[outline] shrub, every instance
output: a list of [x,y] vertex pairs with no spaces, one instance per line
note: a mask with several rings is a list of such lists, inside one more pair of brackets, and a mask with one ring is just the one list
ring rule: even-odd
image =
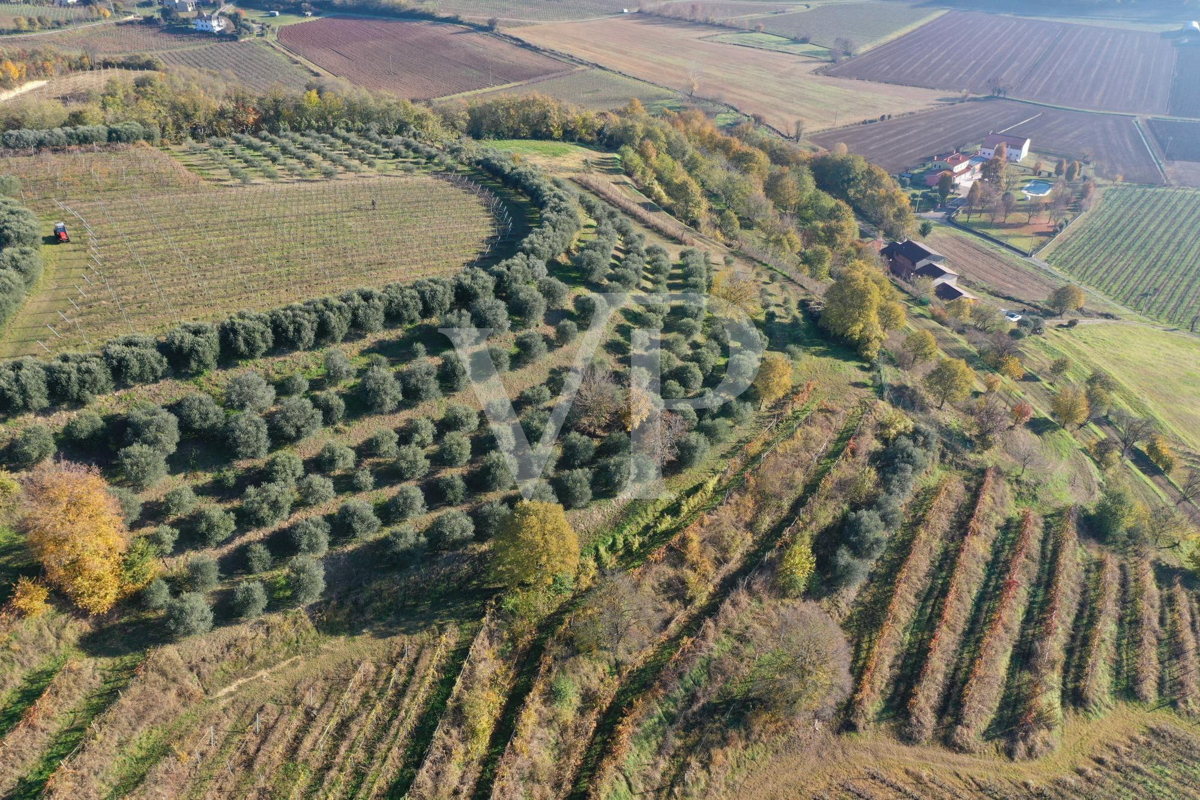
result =
[[398,453],[398,436],[392,429],[381,429],[367,439],[364,446],[365,452],[370,456],[381,458],[394,458]]
[[389,520],[393,522],[402,522],[421,515],[425,513],[426,509],[424,494],[418,486],[406,485],[401,487],[393,497],[389,499],[385,507],[385,512]]
[[404,369],[400,375],[400,379],[404,396],[414,403],[435,399],[441,394],[437,378],[437,371],[433,364],[427,360],[422,359]]
[[459,404],[453,404],[447,407],[441,418],[441,424],[444,430],[468,434],[473,432],[477,429],[479,422],[478,412],[467,406]]
[[141,601],[143,606],[149,610],[159,610],[165,608],[170,600],[170,591],[166,582],[163,579],[159,578],[150,582],[141,592]]
[[217,330],[210,324],[193,322],[183,324],[167,333],[163,347],[164,353],[172,366],[181,373],[195,375],[215,369],[220,351],[220,344]]
[[172,410],[184,432],[196,436],[206,436],[215,435],[223,428],[225,421],[225,414],[209,394],[195,393],[186,396],[173,405]]
[[490,329],[490,336],[500,335],[508,332],[510,328],[508,309],[502,301],[494,298],[476,300],[470,307],[472,324],[479,329]]
[[447,550],[464,544],[472,540],[474,536],[474,524],[468,515],[461,511],[453,510],[444,513],[434,520],[427,531],[427,535],[431,544],[438,549]]
[[707,457],[709,450],[709,441],[702,433],[692,432],[685,435],[677,444],[679,466],[684,469],[692,467],[700,463]]
[[108,492],[118,503],[123,518],[127,525],[131,525],[141,516],[143,505],[139,497],[132,491],[123,487],[109,487]]
[[175,452],[180,438],[179,433],[178,421],[175,416],[159,406],[143,405],[129,412],[126,418],[126,444],[144,444],[158,451],[165,457]]
[[303,462],[298,455],[288,452],[282,452],[274,455],[268,460],[264,467],[263,473],[265,481],[275,483],[295,483],[305,475]]
[[374,489],[375,482],[373,474],[368,467],[364,466],[356,470],[351,477],[351,482],[353,489],[357,492],[365,492]]
[[29,468],[51,456],[55,451],[55,442],[52,434],[46,426],[34,423],[26,426],[17,433],[10,445],[10,460],[15,464],[24,468]]
[[220,323],[218,330],[221,354],[230,359],[243,360],[259,358],[267,353],[274,344],[274,338],[269,318],[264,314],[242,311]]
[[[493,346],[486,349],[486,355],[497,374],[507,372],[511,366],[511,353],[507,347],[499,346]],[[475,376],[480,379],[487,375],[485,368],[487,362],[482,360],[485,355],[484,351],[480,351],[475,354],[473,363]]]
[[520,404],[524,407],[537,407],[542,406],[549,402],[552,397],[549,387],[543,384],[538,384],[530,387],[521,393],[519,400]]
[[547,300],[538,289],[528,285],[515,287],[508,299],[508,310],[515,319],[518,328],[524,328],[533,327],[541,323],[547,308]]
[[282,380],[279,385],[279,393],[285,396],[297,396],[306,393],[309,389],[309,380],[299,373],[292,373]]
[[385,554],[392,563],[399,567],[407,567],[416,564],[423,558],[428,547],[427,537],[417,532],[411,525],[402,525],[389,532],[385,544]]
[[212,609],[202,595],[194,593],[185,593],[178,598],[170,601],[166,607],[166,625],[171,634],[179,639],[206,633],[212,628],[213,618]]
[[546,277],[538,280],[537,287],[544,298],[548,307],[552,309],[565,309],[570,290],[562,281],[552,277]]
[[491,492],[509,489],[513,485],[515,469],[510,465],[508,456],[502,452],[496,451],[490,451],[481,460],[473,475],[473,483],[481,492]]
[[325,555],[328,549],[331,530],[329,523],[319,517],[310,517],[299,521],[289,530],[289,536],[292,546],[296,553],[319,557]]
[[267,545],[261,542],[254,542],[247,546],[245,553],[245,557],[247,569],[251,574],[260,574],[268,571],[272,568],[274,559]]
[[573,320],[563,320],[556,325],[555,332],[555,341],[558,346],[564,346],[574,341],[578,334],[578,326]]
[[308,506],[316,506],[332,500],[337,494],[332,480],[326,476],[316,475],[310,475],[302,478],[296,483],[301,503]]
[[558,475],[555,482],[556,494],[564,507],[568,509],[582,508],[592,501],[592,490],[591,485],[593,477],[592,469],[579,468],[566,471]]
[[179,535],[178,529],[172,526],[166,525],[159,525],[148,535],[150,540],[160,555],[167,556],[173,552]]
[[337,425],[344,419],[346,408],[345,401],[336,393],[331,391],[315,392],[311,397],[311,402],[320,412],[323,423],[327,426]]
[[338,442],[328,442],[317,455],[317,464],[322,471],[328,474],[347,471],[355,465],[355,452],[348,446]]
[[522,417],[520,423],[528,441],[533,447],[540,441],[551,416],[551,410],[542,408],[528,410]]
[[457,467],[465,465],[470,459],[471,453],[471,441],[465,435],[456,431],[452,431],[445,434],[438,449],[438,458],[441,463],[450,467]]
[[323,358],[326,380],[331,385],[338,385],[353,377],[354,370],[349,358],[341,350],[331,349],[326,351]]
[[191,558],[187,566],[187,585],[194,592],[208,592],[218,585],[220,577],[217,563],[214,558],[204,555],[198,555]]
[[252,527],[268,526],[285,518],[290,514],[295,495],[294,483],[270,483],[247,488],[244,493],[241,509],[248,524]]
[[427,447],[433,444],[436,434],[436,428],[433,422],[424,416],[411,419],[406,428],[405,434],[408,444],[421,448]]
[[615,496],[625,488],[630,476],[630,467],[629,458],[624,456],[618,456],[600,461],[594,472],[594,488],[597,493],[603,496]]
[[256,618],[264,612],[267,606],[268,600],[266,591],[262,583],[258,581],[250,581],[239,584],[234,590],[232,604],[235,614],[240,618],[244,620]]
[[440,505],[447,506],[459,505],[465,501],[466,495],[466,486],[462,476],[456,475],[441,475],[433,481],[434,496]]
[[580,433],[572,431],[564,436],[561,443],[561,465],[568,469],[574,469],[588,465],[591,461],[595,454],[596,448],[595,442],[590,438]]
[[308,399],[293,397],[283,401],[273,416],[271,423],[277,437],[284,441],[293,442],[301,440],[311,435],[320,429],[322,424],[321,414]]
[[147,445],[141,444],[133,444],[122,449],[117,456],[117,463],[121,472],[129,482],[140,489],[145,489],[161,480],[167,473],[167,463],[162,453]]
[[292,601],[298,605],[307,605],[317,600],[325,590],[325,570],[321,563],[308,556],[302,556],[293,560],[289,566],[288,577],[292,593]]
[[546,356],[547,348],[543,335],[536,331],[527,331],[518,335],[515,341],[518,357],[518,362],[522,367],[531,364]]
[[447,355],[443,360],[439,370],[439,377],[444,392],[452,394],[464,390],[468,383],[468,375],[465,367],[456,355]]
[[337,512],[336,521],[338,531],[340,535],[347,536],[362,540],[372,536],[380,530],[381,523],[370,504],[362,500],[352,499],[345,502]]
[[90,447],[96,445],[107,428],[103,419],[96,411],[84,410],[71,419],[63,428],[63,435],[69,441],[81,447]]
[[213,505],[208,505],[200,508],[196,513],[193,523],[193,530],[198,540],[206,546],[213,547],[227,540],[232,534],[236,527],[236,522],[233,514]]
[[403,399],[401,386],[389,368],[377,365],[369,368],[360,382],[359,389],[360,396],[364,404],[375,413],[390,413],[398,407]]
[[225,386],[225,402],[227,406],[236,410],[263,412],[270,408],[275,402],[275,390],[260,373],[251,371],[235,375]]
[[478,506],[471,514],[475,527],[475,536],[482,540],[490,539],[498,531],[500,526],[511,512],[510,507],[498,499]]
[[399,449],[395,462],[396,469],[402,479],[407,480],[413,480],[424,476],[429,470],[429,462],[421,448],[414,445],[405,445]]
[[197,505],[197,499],[193,489],[189,486],[183,485],[170,490],[164,496],[162,505],[164,514],[169,517],[180,517],[185,516],[193,512]]
[[255,413],[247,411],[231,416],[225,424],[225,443],[234,457],[239,459],[252,458],[260,458],[266,455],[270,446],[267,422]]

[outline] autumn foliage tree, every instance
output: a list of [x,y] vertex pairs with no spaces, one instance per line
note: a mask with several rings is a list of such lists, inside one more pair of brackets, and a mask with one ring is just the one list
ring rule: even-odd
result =
[[578,566],[580,551],[578,537],[566,519],[563,508],[558,504],[540,501],[523,501],[518,503],[502,524],[494,539],[493,575],[498,582],[511,588],[531,587],[548,588],[558,576],[573,575]]
[[1074,387],[1066,387],[1057,394],[1052,401],[1052,414],[1066,427],[1071,425],[1082,426],[1090,417],[1091,409],[1086,393]]
[[1086,296],[1081,288],[1073,284],[1067,284],[1054,290],[1046,301],[1059,315],[1082,309],[1086,301]]
[[831,333],[844,339],[856,346],[862,358],[873,359],[878,356],[888,331],[898,328],[904,323],[905,313],[896,291],[883,272],[860,262],[849,266],[825,294],[825,307],[820,319],[821,326]]
[[91,614],[101,614],[111,609],[123,595],[122,569],[123,555],[128,547],[128,537],[120,506],[107,490],[107,484],[95,469],[66,462],[43,464],[25,478],[25,500],[22,527],[33,554],[44,570],[48,581],[60,590],[79,608]]
[[763,357],[753,384],[759,396],[763,407],[768,407],[785,395],[792,388],[793,380],[792,364],[786,356],[777,352],[766,352]]
[[943,359],[924,379],[925,388],[939,401],[939,408],[944,407],[946,402],[959,402],[969,395],[975,380],[975,374],[963,359]]

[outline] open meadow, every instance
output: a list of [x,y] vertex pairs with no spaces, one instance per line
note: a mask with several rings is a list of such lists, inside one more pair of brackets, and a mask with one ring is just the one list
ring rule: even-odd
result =
[[279,31],[280,42],[295,53],[335,75],[371,89],[386,91],[408,99],[428,99],[499,85],[512,84],[573,70],[572,66],[468,28],[439,23],[341,17],[330,17],[285,27]]
[[1061,110],[1009,100],[987,99],[963,102],[952,106],[876,123],[823,132],[810,138],[827,149],[844,142],[849,149],[893,173],[903,171],[928,161],[937,153],[979,145],[991,131],[1031,137],[1033,153],[1079,159],[1091,165],[1100,177],[1134,183],[1161,184],[1166,182],[1132,117]]
[[1166,113],[1175,69],[1176,47],[1158,34],[959,11],[952,11],[911,33],[861,56],[827,69],[829,75],[987,95],[999,90],[1010,96],[1070,107],[1132,113]]
[[43,352],[38,340],[55,351],[93,345],[122,333],[159,331],[186,319],[211,319],[241,308],[261,310],[350,288],[457,271],[481,252],[495,232],[491,211],[472,194],[425,173],[346,177],[331,180],[219,186],[201,179],[165,154],[147,147],[123,151],[5,158],[2,169],[21,178],[26,200],[40,215],[47,233],[55,220],[67,222],[73,242],[49,249],[47,275],[8,329],[3,348],[7,354]]
[[1067,230],[1044,256],[1051,264],[1146,315],[1186,328],[1200,329],[1200,239],[1200,192],[1189,189],[1152,189],[1114,188],[1104,191],[1098,204]]
[[812,74],[821,63],[784,54],[706,41],[713,28],[653,18],[639,17],[588,22],[541,25],[515,30],[513,34],[538,46],[568,54],[631,76],[675,89],[688,96],[725,103],[748,115],[758,114],[779,130],[790,130],[797,118],[803,118],[810,130],[931,107],[943,99],[945,94],[929,90],[843,80]]

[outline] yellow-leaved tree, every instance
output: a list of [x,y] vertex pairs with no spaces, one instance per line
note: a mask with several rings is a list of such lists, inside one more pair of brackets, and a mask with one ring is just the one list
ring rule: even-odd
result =
[[825,307],[821,314],[820,323],[823,328],[855,345],[862,357],[872,360],[878,356],[888,331],[900,327],[905,322],[905,313],[896,291],[882,271],[860,262],[849,265],[824,296]]
[[793,384],[793,370],[791,361],[784,354],[776,352],[765,352],[762,358],[761,363],[753,384],[760,398],[762,407],[767,408],[789,392]]
[[580,552],[578,537],[568,522],[561,505],[540,501],[520,501],[506,518],[493,539],[494,557],[492,567],[495,580],[510,588],[547,588],[560,576],[573,576],[578,567]]
[[123,594],[122,566],[123,555],[128,547],[128,533],[117,501],[108,493],[106,482],[95,469],[68,462],[42,464],[25,478],[22,528],[35,558],[41,565],[49,582],[61,591],[79,608],[91,614],[104,613],[114,606]]

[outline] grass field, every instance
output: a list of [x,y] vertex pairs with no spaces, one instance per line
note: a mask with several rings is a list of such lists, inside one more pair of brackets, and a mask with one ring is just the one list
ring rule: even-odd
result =
[[927,6],[895,2],[851,2],[816,6],[811,9],[760,19],[767,32],[793,38],[808,37],[814,43],[830,47],[839,39],[847,39],[852,43],[854,52],[859,52],[891,40],[934,19],[944,12]]
[[830,52],[827,48],[811,43],[801,43],[787,37],[767,32],[746,31],[714,35],[705,39],[708,41],[760,49],[825,60],[829,60]]
[[972,101],[888,121],[822,133],[811,137],[815,143],[828,148],[840,143],[891,172],[900,172],[927,161],[936,153],[980,144],[988,133],[1000,131],[1031,137],[1033,150],[1046,155],[1080,159],[1089,163],[1098,176],[1112,180],[1119,177],[1130,183],[1162,184],[1164,180],[1133,119],[1128,117],[1061,110],[1007,100],[988,99]]
[[263,309],[356,287],[455,271],[474,258],[494,231],[491,213],[472,195],[429,175],[346,176],[334,180],[219,187],[196,176],[159,151],[142,148],[124,151],[8,158],[3,169],[22,178],[26,202],[39,214],[47,233],[56,219],[66,220],[73,242],[46,248],[47,274],[8,328],[3,349],[7,355],[40,352],[39,339],[55,351],[97,344],[122,333],[162,330],[188,318],[212,319],[243,308]]
[[562,75],[554,75],[503,88],[469,93],[468,98],[473,99],[506,94],[520,96],[532,94],[542,94],[591,109],[604,110],[622,107],[635,97],[650,109],[677,103],[680,98],[677,93],[656,85],[597,68],[587,68]]
[[279,33],[280,42],[297,54],[336,75],[371,89],[387,91],[409,99],[429,99],[494,86],[522,82],[556,73],[568,72],[571,67],[556,60],[513,45],[501,39],[466,28],[446,24],[382,19],[332,17],[283,28]]
[[771,125],[789,130],[797,117],[803,117],[811,130],[929,107],[944,97],[942,92],[841,80],[811,74],[820,64],[781,53],[733,47],[704,39],[714,33],[711,27],[644,17],[544,25],[519,29],[513,33],[536,45],[563,52],[629,75],[690,94],[695,81],[695,97],[729,104],[745,114],[761,114]]
[[1157,34],[1091,26],[1067,25],[1022,18],[953,11],[903,37],[828,70],[830,75],[988,95],[998,84],[1011,96],[1078,108],[1136,113],[1162,113],[1167,111],[1175,65],[1175,46]]
[[1200,313],[1200,192],[1188,189],[1149,189],[1115,188],[1106,191],[1097,206],[1072,226],[1045,257],[1051,264],[1149,316],[1188,328]]
[[315,77],[311,71],[292,62],[283,54],[260,42],[248,41],[244,42],[224,42],[191,49],[173,50],[164,52],[158,55],[165,64],[188,67],[193,69],[214,71],[226,79],[255,91],[265,91],[277,84],[290,89],[303,89],[308,81]]

